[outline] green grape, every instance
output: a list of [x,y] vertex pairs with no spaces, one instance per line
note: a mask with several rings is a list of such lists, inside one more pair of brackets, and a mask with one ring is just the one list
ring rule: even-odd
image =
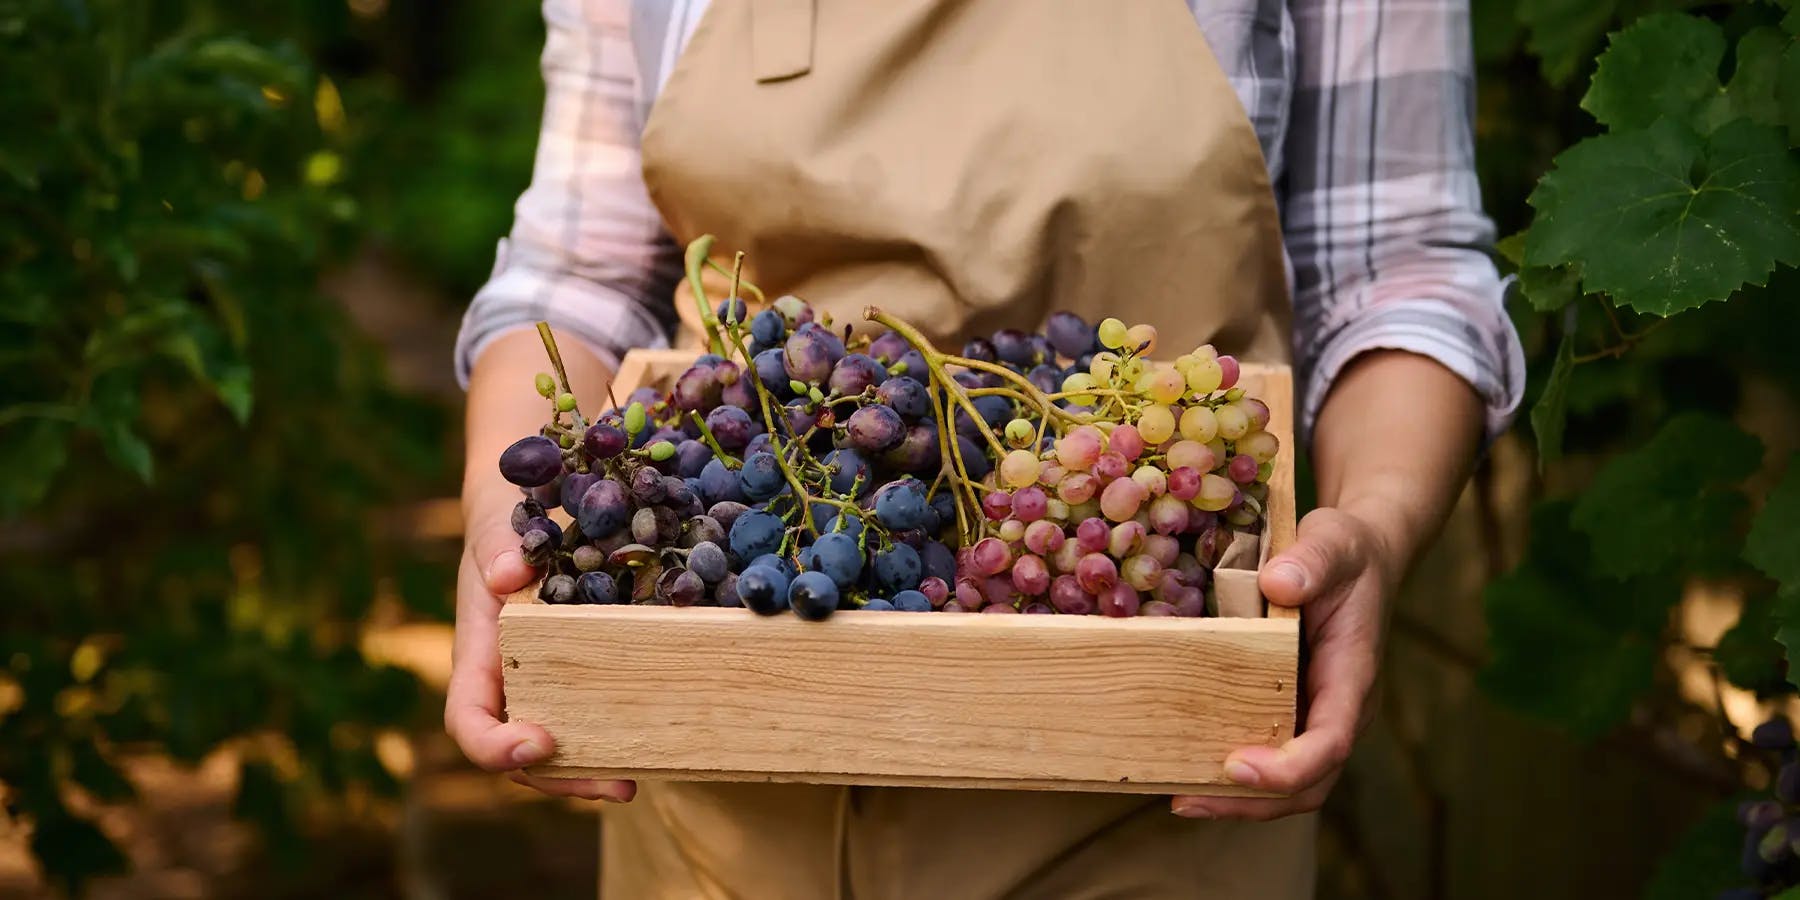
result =
[[1005,429],[1005,439],[1008,444],[1016,448],[1022,448],[1030,444],[1036,436],[1036,431],[1029,421],[1021,418],[1014,418],[1007,425]]
[[[1091,390],[1097,385],[1094,376],[1082,373],[1077,373],[1067,377],[1061,387],[1063,392],[1068,393]],[[1095,403],[1097,398],[1091,394],[1079,393],[1069,398],[1074,403],[1084,406],[1091,406]]]
[[1128,339],[1128,329],[1122,321],[1116,318],[1110,317],[1105,319],[1099,324],[1097,332],[1099,340],[1105,347],[1115,350],[1122,348]]
[[554,380],[550,374],[546,373],[538,373],[535,377],[535,386],[538,393],[547,399],[552,397],[555,393],[556,386]]
[[651,459],[658,462],[665,461],[673,457],[676,451],[674,446],[670,441],[660,440],[651,444],[647,449]]
[[575,409],[577,405],[576,397],[571,393],[559,393],[555,398],[555,406],[558,412],[569,412]]
[[646,410],[641,402],[634,402],[626,408],[623,418],[623,422],[626,432],[634,438],[646,427]]

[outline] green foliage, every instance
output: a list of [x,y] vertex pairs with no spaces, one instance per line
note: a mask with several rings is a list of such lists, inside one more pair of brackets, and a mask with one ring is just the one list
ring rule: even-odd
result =
[[1661,860],[1644,894],[1645,900],[1690,900],[1715,896],[1722,890],[1739,885],[1743,880],[1738,871],[1739,849],[1742,838],[1742,828],[1736,821],[1737,797],[1716,803],[1689,830],[1670,853]]
[[389,390],[374,351],[316,286],[322,269],[357,240],[356,204],[331,175],[352,145],[329,103],[336,91],[310,60],[342,3],[245,14],[229,3],[152,4],[27,0],[0,6],[0,197],[0,484],[0,680],[18,700],[0,712],[0,772],[10,811],[33,826],[33,848],[48,875],[69,888],[125,862],[103,833],[64,804],[70,786],[104,801],[132,796],[117,762],[125,749],[160,749],[189,764],[230,743],[247,758],[239,809],[275,835],[293,835],[303,803],[327,796],[392,793],[397,785],[373,754],[380,731],[418,722],[419,686],[410,675],[366,661],[357,642],[380,579],[426,565],[420,549],[381,534],[373,516],[391,503],[447,491],[441,411]]

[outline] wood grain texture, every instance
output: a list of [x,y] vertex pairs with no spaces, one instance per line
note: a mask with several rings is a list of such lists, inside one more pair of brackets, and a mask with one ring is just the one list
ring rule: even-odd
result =
[[1294,729],[1298,623],[1266,619],[1102,619],[845,612],[821,624],[786,616],[760,618],[737,609],[509,604],[501,612],[501,650],[509,716],[546,726],[559,742],[546,774],[599,768],[649,778],[688,780],[764,780],[1100,789],[1130,792],[1244,793],[1222,777],[1221,764],[1235,747],[1285,742]]
[[[1259,398],[1270,408],[1270,419],[1267,430],[1281,440],[1280,450],[1272,462],[1273,471],[1270,477],[1263,561],[1293,546],[1297,533],[1296,491],[1294,460],[1299,448],[1294,429],[1294,395],[1291,369],[1283,365],[1245,364],[1240,379],[1249,395]],[[1265,614],[1270,618],[1297,621],[1301,614],[1296,608],[1265,605]]]

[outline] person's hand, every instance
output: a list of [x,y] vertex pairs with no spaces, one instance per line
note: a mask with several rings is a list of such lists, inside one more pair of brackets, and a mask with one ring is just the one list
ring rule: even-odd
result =
[[1303,619],[1312,655],[1306,679],[1309,710],[1304,732],[1279,747],[1249,747],[1234,752],[1225,763],[1225,775],[1241,785],[1289,794],[1281,799],[1178,796],[1171,803],[1175,814],[1196,818],[1235,818],[1265,820],[1318,809],[1337,781],[1353,745],[1373,711],[1368,701],[1377,671],[1385,625],[1384,606],[1398,579],[1401,564],[1370,519],[1346,510],[1325,508],[1313,511],[1300,522],[1296,544],[1270,561],[1258,580],[1263,593],[1275,605],[1304,608]]
[[489,498],[468,504],[465,546],[458,577],[457,606],[452,672],[447,691],[444,726],[468,758],[486,771],[507,772],[513,781],[551,795],[626,802],[635,795],[635,783],[628,781],[536,778],[515,770],[546,761],[554,751],[554,740],[544,728],[526,722],[502,721],[503,693],[498,646],[498,615],[505,596],[528,586],[538,575],[524,560],[518,548],[519,539],[510,526],[511,500],[502,487]]

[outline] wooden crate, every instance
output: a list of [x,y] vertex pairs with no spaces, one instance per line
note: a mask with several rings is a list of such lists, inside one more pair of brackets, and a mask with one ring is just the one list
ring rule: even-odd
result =
[[[1295,610],[1266,607],[1255,587],[1255,566],[1292,542],[1295,529],[1291,377],[1286,366],[1244,366],[1242,384],[1271,407],[1270,430],[1284,441],[1270,485],[1269,524],[1261,538],[1236,545],[1215,575],[1221,616],[1201,619],[1038,616],[844,611],[819,624],[788,615],[764,618],[740,609],[542,604],[531,589],[512,597],[500,613],[500,645],[509,717],[545,726],[557,740],[557,754],[532,775],[680,781],[752,781],[1262,796],[1223,777],[1222,762],[1238,746],[1280,744],[1294,734],[1300,621]],[[639,385],[664,386],[693,360],[690,351],[632,351],[622,363],[614,391],[620,398]]]

